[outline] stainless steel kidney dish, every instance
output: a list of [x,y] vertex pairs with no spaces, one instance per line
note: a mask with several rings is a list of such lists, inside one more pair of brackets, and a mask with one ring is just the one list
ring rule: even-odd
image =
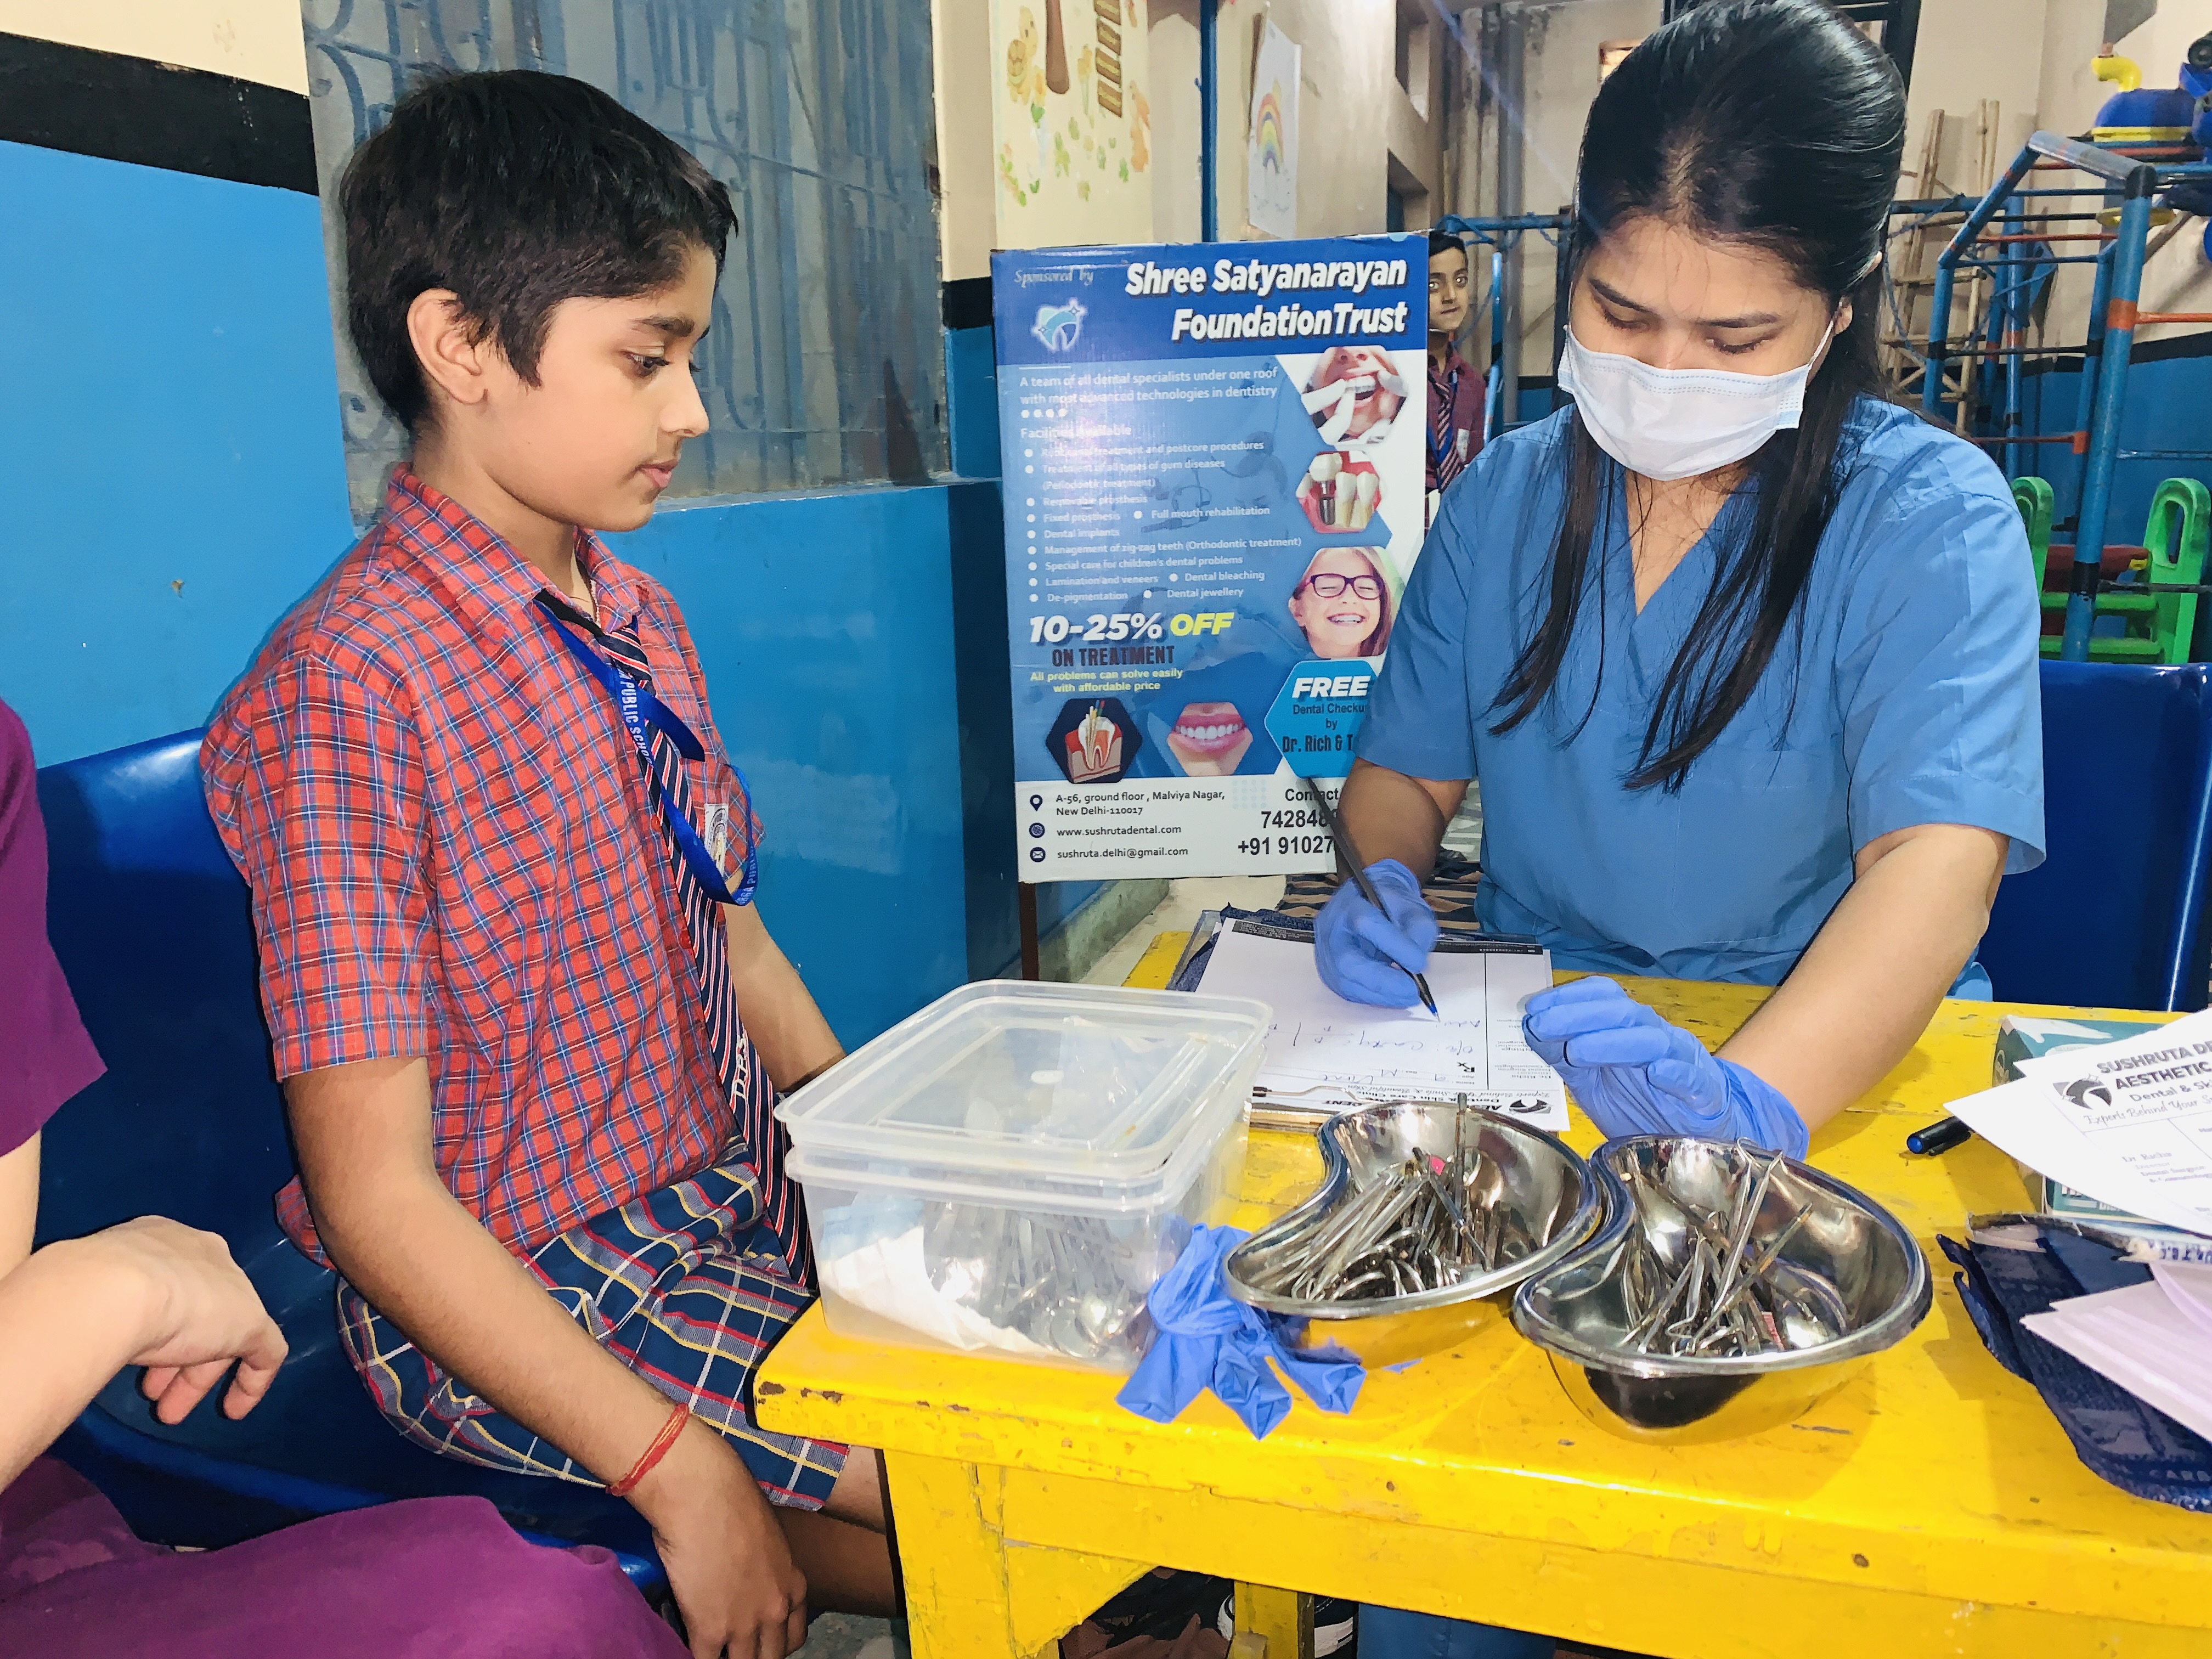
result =
[[1582,1159],[1553,1137],[1491,1112],[1439,1103],[1402,1103],[1364,1109],[1334,1116],[1318,1131],[1325,1176],[1317,1193],[1231,1252],[1224,1267],[1230,1295],[1264,1313],[1285,1346],[1297,1351],[1340,1346],[1374,1367],[1439,1352],[1504,1315],[1506,1295],[1530,1275],[1554,1264],[1595,1232],[1603,1214],[1595,1184]]
[[1924,1255],[1895,1218],[1866,1195],[1808,1167],[1749,1145],[1673,1137],[1631,1137],[1607,1142],[1590,1164],[1605,1200],[1606,1219],[1589,1245],[1524,1283],[1511,1310],[1516,1328],[1549,1355],[1555,1374],[1579,1408],[1599,1425],[1633,1438],[1694,1442],[1735,1437],[1790,1422],[1917,1326],[1931,1307],[1932,1286]]

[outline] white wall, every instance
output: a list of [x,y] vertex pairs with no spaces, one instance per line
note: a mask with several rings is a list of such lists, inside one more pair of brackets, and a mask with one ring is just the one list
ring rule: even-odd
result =
[[[1244,215],[1251,67],[1261,25],[1268,21],[1302,46],[1298,112],[1299,235],[1380,231],[1386,223],[1386,191],[1395,156],[1402,182],[1426,193],[1429,217],[1449,210],[1441,151],[1445,128],[1443,58],[1456,48],[1433,0],[1419,0],[1430,19],[1425,114],[1395,78],[1395,0],[1223,0],[1218,9],[1218,233],[1226,240],[1254,237]],[[991,234],[992,176],[987,100],[994,79],[981,0],[932,0],[937,37],[938,135],[944,270],[946,280],[987,274]],[[1155,234],[1163,241],[1195,241],[1200,228],[1197,0],[1153,0],[1148,33]]]
[[2002,169],[2039,123],[2047,0],[1923,0],[1913,80],[1909,94],[1905,171],[1911,175],[1919,167],[1929,115],[1940,108],[1948,117],[1937,170],[1941,180],[1954,190],[1971,191],[1982,185],[1976,177],[1978,105],[1985,99],[1998,102],[1997,167]]
[[[1532,214],[1551,213],[1571,204],[1582,133],[1598,88],[1599,49],[1601,42],[1638,39],[1660,27],[1662,0],[1563,0],[1562,3],[1527,6],[1524,101],[1526,114],[1522,210]],[[1551,374],[1556,264],[1554,250],[1541,237],[1528,236],[1522,241],[1522,374],[1526,379]]]
[[0,31],[217,73],[305,94],[307,87],[301,15],[297,0],[0,0]]
[[987,62],[990,55],[989,10],[987,0],[932,0],[934,103],[936,113],[941,276],[946,282],[988,276],[994,235],[994,188],[990,88],[978,85],[972,65]]
[[[2087,131],[2099,107],[2118,88],[2094,78],[2089,62],[2100,46],[2104,0],[2048,0],[2040,87],[2042,127],[2062,133],[2078,134]],[[2184,227],[2146,268],[2140,305],[2144,311],[2212,311],[2212,268],[2203,253],[2203,222],[2195,221]],[[2178,68],[2190,44],[2212,27],[2212,6],[2201,0],[2164,0],[2160,14],[2118,44],[2118,52],[2140,64],[2146,88],[2175,85]],[[2063,315],[2070,331],[2051,331],[2053,341],[2079,341],[2091,287],[2088,266],[2063,267],[2053,303],[2053,316]],[[2138,337],[2153,340],[2204,331],[2202,325],[2146,325]]]
[[[1195,0],[1153,0],[1148,42],[1153,84],[1153,135],[1157,155],[1153,169],[1155,233],[1163,242],[1195,242],[1200,234],[1200,104],[1195,83],[1200,56]],[[1300,87],[1301,116],[1310,98],[1305,88]],[[1309,72],[1302,56],[1301,76]]]
[[[1918,167],[1929,114],[1939,108],[1948,115],[1937,169],[1942,184],[1954,190],[1977,190],[1977,116],[1983,99],[1998,102],[1996,165],[2001,170],[2038,127],[2068,134],[2084,133],[2113,86],[2094,81],[2088,64],[2100,46],[2105,0],[1923,0],[1909,109],[1905,168],[1909,176]],[[1560,0],[1528,6],[1526,209],[1547,212],[1568,200],[1581,129],[1595,90],[1598,41],[1636,38],[1658,26],[1660,0]],[[2119,46],[2140,64],[2148,86],[2170,86],[2189,43],[2212,27],[2212,4],[2204,0],[2166,0],[2159,15]],[[2141,303],[2145,310],[2212,311],[2212,268],[2201,252],[2202,227],[2186,228],[2151,262]],[[1541,376],[1549,368],[1553,272],[1549,248],[1532,241],[1523,258],[1523,374]],[[2062,267],[2049,337],[2055,343],[2081,339],[2090,280],[2087,267]],[[2147,327],[2145,338],[2197,331],[2187,325]]]
[[[1244,216],[1252,64],[1262,21],[1270,21],[1302,48],[1298,112],[1298,234],[1315,236],[1384,229],[1389,159],[1395,155],[1409,181],[1428,194],[1431,217],[1442,214],[1443,52],[1453,47],[1430,1],[1427,115],[1424,116],[1395,77],[1395,0],[1223,0],[1218,21],[1218,223],[1224,240],[1254,237]],[[1163,240],[1195,240],[1199,228],[1196,0],[1154,0],[1151,37],[1158,169],[1156,177],[1156,227]]]

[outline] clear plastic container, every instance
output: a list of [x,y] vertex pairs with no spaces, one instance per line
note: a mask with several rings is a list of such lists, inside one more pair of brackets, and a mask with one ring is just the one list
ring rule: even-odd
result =
[[900,1024],[776,1108],[793,1140],[787,1166],[805,1193],[826,1316],[842,1335],[1121,1372],[1135,1367],[1152,1334],[1143,1299],[1200,1224],[1224,1223],[1237,1200],[1244,1155],[1246,1106],[1271,1014],[1256,1000],[1014,981],[964,986]]

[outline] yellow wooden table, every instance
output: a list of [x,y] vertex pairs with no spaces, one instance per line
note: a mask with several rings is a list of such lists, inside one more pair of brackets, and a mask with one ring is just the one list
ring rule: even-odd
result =
[[[1306,1591],[1499,1622],[1674,1659],[1959,1656],[2011,1659],[2212,1655],[2212,1519],[2128,1496],[2087,1473],[2038,1395],[1987,1356],[1932,1240],[1972,1212],[2019,1207],[2025,1191],[2008,1160],[1978,1139],[1936,1159],[1907,1157],[1902,1139],[1951,1098],[1987,1085],[2000,1006],[1948,1001],[1897,1071],[1812,1139],[1811,1159],[1887,1205],[1928,1249],[1938,1285],[1933,1311],[1917,1332],[1799,1423],[1735,1443],[1667,1449],[1618,1439],[1576,1413],[1539,1352],[1504,1324],[1401,1372],[1372,1374],[1349,1416],[1328,1416],[1303,1401],[1270,1437],[1258,1442],[1209,1395],[1170,1425],[1154,1425],[1115,1406],[1111,1377],[843,1340],[811,1310],[774,1351],[757,1384],[765,1426],[884,1449],[917,1659],[1028,1659],[1154,1563]],[[1310,1136],[1254,1133],[1238,1224],[1255,1227],[1311,1189],[1320,1163]],[[1717,1046],[1765,994],[1747,988],[1630,979],[1631,992]],[[1578,1112],[1568,1140],[1587,1153],[1600,1138]],[[1180,944],[1164,940],[1146,978],[1161,981]]]

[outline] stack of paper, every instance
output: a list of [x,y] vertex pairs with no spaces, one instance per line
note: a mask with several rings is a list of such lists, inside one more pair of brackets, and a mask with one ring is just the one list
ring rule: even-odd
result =
[[2195,1014],[2124,1041],[2070,1049],[2019,1062],[2020,1079],[1952,1103],[1951,1110],[1980,1135],[2030,1167],[2110,1206],[2195,1234],[2212,1233],[2212,1012]]
[[[2127,1020],[2075,1016],[2059,1018],[2010,1012],[2001,1018],[1994,1052],[1993,1085],[2014,1081],[2024,1076],[2023,1064],[2048,1055],[2127,1040],[2161,1028],[2167,1021],[2146,1018]],[[2134,1239],[2148,1245],[2197,1249],[2197,1236],[2171,1228],[2103,1203],[2051,1176],[2023,1165],[2019,1166],[2028,1182],[2032,1209],[2069,1221],[2083,1222],[2106,1234]]]
[[2156,1265],[2154,1281],[2056,1303],[2047,1312],[2027,1316],[2021,1323],[2087,1366],[2205,1438],[2212,1440],[2212,1271],[2198,1266]]
[[2212,1266],[2199,1262],[2177,1262],[2161,1261],[2150,1264],[2154,1279],[2166,1293],[2171,1303],[2209,1340],[2212,1340]]
[[1522,1004],[1553,982],[1548,952],[1527,944],[1452,942],[1431,955],[1425,974],[1438,1006],[1435,1015],[1419,1005],[1399,1011],[1348,1002],[1328,989],[1318,977],[1311,943],[1231,928],[1218,937],[1200,989],[1207,994],[1251,998],[1267,1003],[1274,1014],[1254,1093],[1255,1102],[1273,1111],[1330,1113],[1372,1103],[1413,1099],[1455,1101],[1507,1113],[1544,1129],[1564,1130],[1568,1124],[1564,1087],[1558,1075],[1527,1046],[1521,1026]]

